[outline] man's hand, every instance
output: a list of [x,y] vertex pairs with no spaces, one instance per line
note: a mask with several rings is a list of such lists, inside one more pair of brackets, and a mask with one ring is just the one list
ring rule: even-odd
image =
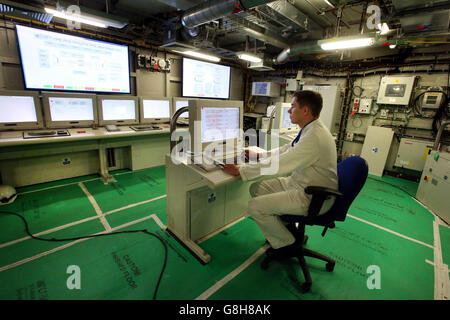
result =
[[225,164],[222,170],[227,173],[234,176],[238,176],[240,175],[239,171],[239,167],[234,164]]

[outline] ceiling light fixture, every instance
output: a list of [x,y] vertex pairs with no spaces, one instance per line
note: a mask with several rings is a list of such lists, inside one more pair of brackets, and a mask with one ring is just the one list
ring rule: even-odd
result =
[[45,11],[50,14],[57,17],[64,19],[78,22],[95,26],[102,28],[107,28],[107,25],[103,23],[89,19],[86,18],[80,15],[67,14],[63,11],[59,11],[54,9],[46,8],[45,7]]
[[262,61],[262,59],[254,55],[250,54],[246,52],[238,52],[237,55],[239,59],[252,62],[257,63]]
[[124,27],[128,24],[126,21],[122,21],[110,19],[106,17],[96,16],[96,15],[84,12],[81,14],[77,14],[69,13],[68,10],[64,11],[65,10],[57,10],[49,8],[45,8],[45,11],[50,14],[57,17],[71,21],[74,21],[102,28],[112,27],[120,29]]
[[334,8],[335,6],[327,0],[324,0],[325,3]]
[[214,62],[219,62],[221,59],[218,57],[201,53],[196,51],[192,51],[188,50],[190,51],[184,51],[182,52],[183,54],[191,56]]
[[327,51],[331,50],[348,49],[358,48],[371,46],[374,42],[374,38],[365,37],[367,38],[356,38],[348,39],[340,38],[342,39],[337,38],[324,40],[319,40],[318,43],[321,47],[322,49]]

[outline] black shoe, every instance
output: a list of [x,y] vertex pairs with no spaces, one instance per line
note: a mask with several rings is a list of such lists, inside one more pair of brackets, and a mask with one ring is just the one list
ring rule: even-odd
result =
[[301,250],[301,244],[300,246],[296,240],[293,244],[276,249],[271,248],[267,249],[266,254],[269,258],[275,260],[279,260],[277,261],[288,259],[297,256],[299,253],[300,248]]

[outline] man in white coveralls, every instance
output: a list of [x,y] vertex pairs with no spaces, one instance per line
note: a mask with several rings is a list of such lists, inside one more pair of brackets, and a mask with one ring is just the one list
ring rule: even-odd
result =
[[[276,177],[256,182],[251,185],[250,190],[252,198],[249,202],[248,212],[261,229],[271,246],[266,253],[280,259],[291,256],[300,245],[289,231],[279,216],[288,214],[293,215],[307,215],[308,208],[312,197],[304,192],[306,186],[320,186],[338,190],[337,167],[337,155],[335,142],[330,132],[319,118],[323,102],[321,95],[313,91],[298,91],[294,94],[289,112],[291,122],[298,125],[301,129],[298,135],[291,143],[270,151],[269,156],[256,163],[249,163],[238,166],[234,164],[226,164],[223,169],[227,173],[236,176],[240,175],[243,181],[252,180],[263,177],[262,168],[266,167],[273,161],[279,161],[278,171]],[[325,201],[319,215],[329,210],[334,202],[334,198]]]

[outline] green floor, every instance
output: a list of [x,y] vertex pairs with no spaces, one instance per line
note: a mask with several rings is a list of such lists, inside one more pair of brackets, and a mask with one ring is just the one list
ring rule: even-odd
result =
[[[256,256],[254,261],[234,272],[263,246],[265,239],[255,223],[249,217],[200,244],[213,258],[208,265],[203,266],[181,245],[160,227],[166,224],[165,167],[159,167],[137,172],[118,171],[113,173],[118,183],[104,185],[95,175],[37,185],[18,189],[19,196],[15,202],[0,209],[19,213],[27,219],[31,232],[45,238],[67,238],[104,232],[106,225],[116,231],[146,229],[164,239],[168,249],[167,266],[158,291],[157,299],[193,299],[200,297],[211,299],[281,299],[285,300],[352,299],[434,299],[434,266],[426,261],[433,262],[434,256],[433,215],[411,198],[408,193],[414,195],[418,184],[389,177],[368,179],[364,189],[352,206],[346,221],[329,230],[324,238],[320,235],[323,229],[309,226],[307,247],[333,257],[337,262],[334,272],[327,272],[322,262],[306,258],[314,282],[310,293],[302,294],[299,288],[304,279],[296,260],[272,263],[266,272],[259,267],[264,255]],[[164,252],[162,244],[155,238],[142,233],[122,234],[77,241],[47,242],[29,239],[19,218],[0,214],[0,299],[151,299],[163,264]],[[439,229],[444,263],[450,263],[450,228],[441,225]],[[380,271],[380,289],[368,289],[368,266],[378,266]],[[79,266],[81,289],[68,289],[68,283],[74,278],[67,271],[69,266]],[[105,217],[103,223],[98,217],[92,201],[96,203]],[[83,187],[94,197],[91,202],[83,191]]]

